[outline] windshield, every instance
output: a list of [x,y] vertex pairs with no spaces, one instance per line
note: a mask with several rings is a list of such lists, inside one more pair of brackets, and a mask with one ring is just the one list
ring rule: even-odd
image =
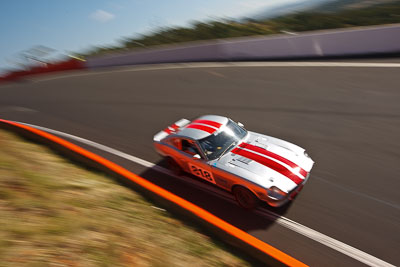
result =
[[247,131],[239,126],[233,121],[229,120],[227,124],[219,131],[215,135],[211,135],[198,141],[202,149],[209,160],[213,160],[217,158],[227,151],[232,148],[242,139],[247,135]]

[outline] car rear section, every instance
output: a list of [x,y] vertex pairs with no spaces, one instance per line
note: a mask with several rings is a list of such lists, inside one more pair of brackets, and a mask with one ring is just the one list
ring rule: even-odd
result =
[[183,118],[170,125],[163,130],[154,135],[153,140],[155,142],[159,142],[163,139],[170,135],[170,134],[175,133],[179,131],[184,127],[190,123],[190,121],[186,119]]

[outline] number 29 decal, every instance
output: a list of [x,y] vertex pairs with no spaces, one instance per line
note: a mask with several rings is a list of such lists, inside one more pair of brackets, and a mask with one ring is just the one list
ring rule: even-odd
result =
[[189,166],[191,173],[209,182],[216,184],[216,183],[213,176],[212,177],[212,173],[204,169],[197,166],[193,165],[189,163]]

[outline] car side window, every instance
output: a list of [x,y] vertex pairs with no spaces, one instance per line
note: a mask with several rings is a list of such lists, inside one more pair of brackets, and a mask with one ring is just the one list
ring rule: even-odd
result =
[[182,144],[182,151],[188,154],[193,155],[197,155],[195,154],[201,155],[197,148],[195,144],[185,139],[182,139],[181,146]]
[[180,150],[182,150],[181,141],[179,138],[171,138],[167,140],[167,144],[168,143],[173,146]]

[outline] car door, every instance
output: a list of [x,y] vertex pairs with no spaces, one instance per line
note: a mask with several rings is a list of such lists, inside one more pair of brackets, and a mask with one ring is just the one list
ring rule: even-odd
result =
[[194,140],[186,139],[181,139],[182,157],[183,163],[187,169],[185,170],[198,177],[211,183],[216,184],[214,177],[212,173],[211,168],[208,164],[203,154],[197,144]]

